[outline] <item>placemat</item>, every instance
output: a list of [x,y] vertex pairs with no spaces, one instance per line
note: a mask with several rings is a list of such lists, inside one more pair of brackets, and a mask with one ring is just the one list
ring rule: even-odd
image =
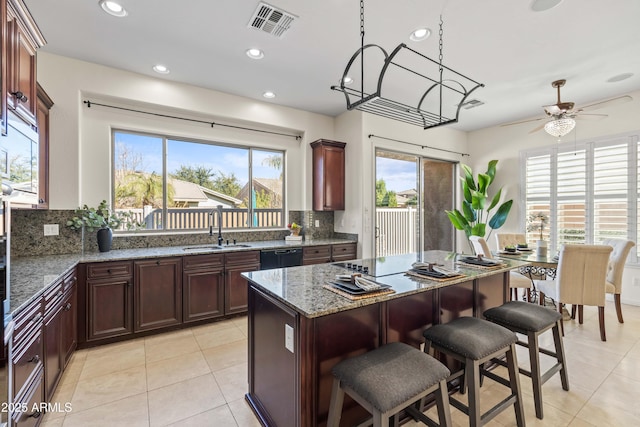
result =
[[452,276],[440,278],[430,276],[418,273],[410,270],[405,272],[406,275],[439,282],[443,282],[461,278],[467,276],[461,273],[454,276]]
[[502,263],[491,266],[484,266],[476,264],[472,264],[461,261],[456,261],[456,264],[462,265],[466,268],[472,268],[484,270],[491,270],[503,268],[507,265]]
[[376,297],[394,293],[396,292],[392,288],[388,288],[383,290],[371,292],[365,294],[357,295],[352,295],[348,293],[336,288],[330,284],[326,284],[322,287],[351,300],[358,300],[368,298]]

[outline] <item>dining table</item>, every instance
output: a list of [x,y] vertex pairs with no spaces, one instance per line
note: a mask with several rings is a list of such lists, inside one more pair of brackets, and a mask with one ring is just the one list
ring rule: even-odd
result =
[[537,301],[538,292],[535,286],[535,280],[555,279],[559,260],[558,253],[547,251],[546,255],[539,255],[535,249],[525,251],[518,250],[514,253],[501,250],[494,252],[493,255],[496,258],[521,261],[529,263],[518,268],[519,273],[530,278],[532,282],[531,297],[533,301]]

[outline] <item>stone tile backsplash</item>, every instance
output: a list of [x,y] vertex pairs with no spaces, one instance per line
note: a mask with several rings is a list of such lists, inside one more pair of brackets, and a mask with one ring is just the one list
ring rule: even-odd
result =
[[[67,220],[73,216],[74,210],[36,210],[14,209],[12,213],[11,240],[11,249],[13,257],[81,253],[83,249],[83,232],[66,227]],[[136,234],[122,235],[114,234],[112,249],[124,249],[169,246],[180,246],[217,243],[216,237],[210,237],[206,230],[200,233],[178,234]],[[304,240],[338,237],[357,239],[357,235],[334,233],[334,212],[290,211],[288,223],[295,222],[302,225]],[[276,240],[283,240],[289,230],[278,230],[242,231],[222,231],[225,240],[242,242]],[[84,234],[84,252],[98,252],[96,231]],[[59,224],[59,236],[44,236],[44,224]],[[317,219],[319,227],[314,226]]]

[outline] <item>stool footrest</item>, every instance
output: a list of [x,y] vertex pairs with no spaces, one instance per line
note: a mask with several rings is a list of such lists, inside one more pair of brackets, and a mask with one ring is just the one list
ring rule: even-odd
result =
[[482,370],[480,375],[483,375],[510,388],[510,382],[506,379],[492,372],[484,370]]
[[509,407],[515,403],[517,399],[517,395],[512,394],[497,404],[486,412],[481,416],[481,421],[483,425],[491,420],[501,412]]
[[412,406],[410,406],[404,409],[409,414],[415,419],[420,421],[425,424],[431,427],[441,427],[441,424],[439,424],[434,421],[423,413],[418,411]]

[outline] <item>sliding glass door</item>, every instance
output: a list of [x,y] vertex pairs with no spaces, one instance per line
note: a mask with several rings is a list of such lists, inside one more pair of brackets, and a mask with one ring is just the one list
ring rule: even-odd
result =
[[455,171],[455,163],[424,158],[414,155],[379,149],[376,152],[376,175],[375,244],[377,257],[433,249],[454,250],[453,228],[446,217],[445,210],[452,208],[454,203]]

